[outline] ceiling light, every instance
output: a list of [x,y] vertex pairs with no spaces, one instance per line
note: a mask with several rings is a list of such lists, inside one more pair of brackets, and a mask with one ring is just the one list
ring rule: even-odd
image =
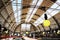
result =
[[31,38],[31,33],[29,35]]
[[18,34],[15,33],[14,35],[16,36]]
[[54,29],[54,34],[56,32]]
[[19,36],[20,36],[19,32],[18,35]]
[[8,33],[8,29],[7,31],[4,32],[7,33]]
[[2,30],[4,30],[3,26],[1,29]]
[[49,32],[48,33],[49,35]]
[[45,33],[46,32],[41,33],[44,35]]
[[60,34],[60,30],[59,31],[58,29],[57,34]]
[[26,36],[26,34],[23,34],[23,36]]
[[10,34],[13,35],[13,33]]
[[26,32],[26,34],[29,34],[29,32]]

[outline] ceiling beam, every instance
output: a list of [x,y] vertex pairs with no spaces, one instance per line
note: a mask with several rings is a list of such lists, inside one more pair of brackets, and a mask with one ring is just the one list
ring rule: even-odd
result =
[[[8,15],[7,19],[5,20],[4,24],[4,26],[6,22],[9,23],[10,23],[9,25],[10,27],[11,22],[13,21],[9,22],[7,21],[13,12],[9,15],[9,14],[4,3],[2,4],[4,4],[4,8],[6,11]],[[3,1],[2,0],[2,2],[3,2]],[[10,4],[11,4],[11,3],[10,2]],[[7,6],[8,6],[8,5],[7,4]]]
[[[7,22],[7,20],[3,17],[1,13],[0,14],[5,21]],[[5,27],[8,31],[9,29]],[[9,30],[12,32],[14,31]],[[3,26],[4,28],[4,25]]]
[[8,13],[8,16],[6,20],[10,17],[10,16],[7,10],[4,2],[2,1],[4,5],[4,10],[5,8],[7,15]]
[[58,26],[59,28],[57,29],[60,29],[60,26],[56,18],[54,16],[52,17]]

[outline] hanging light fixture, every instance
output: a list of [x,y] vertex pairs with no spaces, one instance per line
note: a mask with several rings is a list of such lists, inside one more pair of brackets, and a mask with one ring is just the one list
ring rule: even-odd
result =
[[41,33],[44,35],[45,33],[46,32]]
[[58,29],[57,34],[60,34],[60,30],[59,31]]
[[19,36],[20,36],[19,32],[18,35]]
[[54,34],[56,32],[54,29]]
[[50,22],[47,18],[47,14],[44,14],[45,21],[44,19],[43,26],[45,27],[49,27],[50,26]]
[[7,31],[4,32],[7,33],[8,33],[8,29]]
[[29,32],[26,32],[26,34],[29,34]]

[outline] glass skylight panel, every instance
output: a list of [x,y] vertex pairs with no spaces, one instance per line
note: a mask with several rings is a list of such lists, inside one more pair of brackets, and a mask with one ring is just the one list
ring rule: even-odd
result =
[[55,2],[60,4],[60,0],[58,0]]
[[55,10],[51,13],[49,14],[53,16],[59,12],[59,10]]
[[14,13],[15,18],[17,26],[21,21],[21,15],[22,11],[21,13],[22,7],[22,0],[11,0],[12,2],[12,6]]
[[26,24],[21,24],[21,31],[25,31],[26,27]]
[[51,18],[52,15],[48,12],[46,12],[48,19]]
[[57,14],[60,10],[60,6],[54,9],[54,10],[50,12],[46,12],[46,13],[48,17],[48,19]]
[[30,31],[31,24],[27,24],[27,25],[26,28],[27,26],[27,31]]
[[[26,22],[30,22],[31,19],[36,12],[39,7],[43,1],[43,0],[36,0],[37,1],[33,0],[31,7],[33,5],[36,5],[36,7],[35,8],[33,8],[32,7],[30,9],[27,15]],[[35,9],[33,10],[33,9]],[[37,4],[36,4],[37,3]],[[33,11],[33,12],[32,11]],[[32,12],[32,13],[31,12]]]
[[30,31],[31,24],[21,24],[21,31]]
[[17,13],[14,14],[15,18],[17,17]]
[[20,16],[18,16],[18,20],[20,20]]
[[13,11],[17,10],[16,9],[16,6],[13,6]]
[[14,12],[16,10],[16,6],[13,6],[16,4],[13,4],[17,2],[14,0],[15,1],[11,0],[12,2],[12,7]]
[[41,17],[37,19],[38,20],[33,23],[35,26],[36,26],[43,22],[44,20],[44,16],[45,12]]
[[56,9],[59,11],[60,11],[60,6]]
[[47,10],[49,13],[59,6],[60,5],[58,5],[55,3]]
[[21,4],[22,0],[18,0],[18,3]]
[[18,12],[18,16],[21,16],[21,12],[22,14],[21,10],[19,11]]
[[57,14],[60,10],[60,6],[56,8],[50,13],[48,13],[50,12],[46,13],[48,17],[48,19]]
[[[43,14],[43,15],[36,20],[33,24],[36,26],[37,26],[42,23],[44,23],[42,22],[44,21],[40,22],[42,19],[43,18],[45,17],[43,17],[45,13],[46,15],[47,13],[48,19],[55,15],[59,12],[60,12],[59,8],[60,10],[60,6],[55,3],[44,13]],[[52,8],[54,9],[49,9]],[[58,1],[59,0],[57,0],[57,1]],[[43,20],[44,20],[45,19],[43,19]]]

